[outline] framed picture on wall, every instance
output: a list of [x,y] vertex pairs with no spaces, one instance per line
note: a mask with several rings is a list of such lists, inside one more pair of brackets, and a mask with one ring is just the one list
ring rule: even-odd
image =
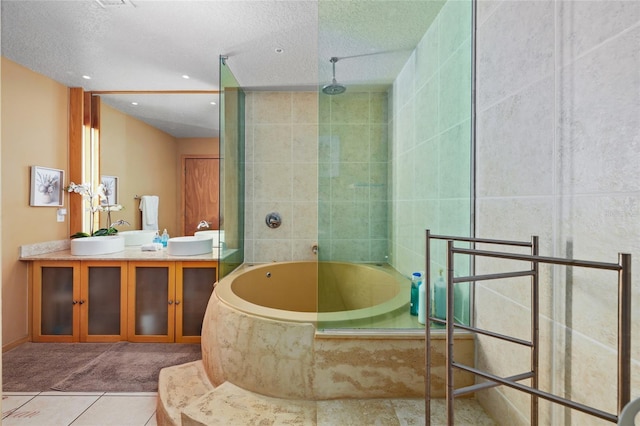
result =
[[101,175],[101,182],[104,188],[106,199],[101,201],[101,205],[106,206],[112,206],[118,204],[118,177],[114,176]]
[[63,193],[64,171],[62,170],[37,166],[31,166],[30,204],[32,206],[59,207],[63,205]]

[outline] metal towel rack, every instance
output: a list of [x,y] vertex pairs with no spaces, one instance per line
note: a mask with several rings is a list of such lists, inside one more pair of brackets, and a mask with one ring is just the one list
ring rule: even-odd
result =
[[[446,326],[446,401],[447,425],[454,425],[454,397],[501,385],[505,385],[531,395],[531,425],[538,426],[538,397],[615,423],[623,409],[630,399],[631,347],[631,254],[618,253],[618,264],[538,256],[538,237],[533,235],[531,241],[527,242],[435,235],[426,230],[426,281],[426,311],[429,316],[425,325],[426,360],[425,395],[425,424],[430,425],[431,339],[430,334],[432,322]],[[539,335],[539,267],[540,263],[617,271],[618,275],[618,377],[617,414],[612,414],[538,389]],[[525,276],[531,276],[531,336],[529,341],[462,324],[456,324],[454,318],[454,284]],[[529,347],[531,351],[531,370],[509,377],[500,377],[454,361],[454,328],[461,329]],[[431,239],[447,240],[447,298],[446,319],[442,320],[431,316],[430,283]],[[460,277],[454,277],[454,258],[456,254],[469,255],[474,261],[476,256],[506,259],[529,262],[531,269],[520,271]],[[454,388],[453,372],[456,368],[486,379],[488,381],[459,389]],[[475,243],[489,244],[516,247],[529,247],[532,254],[521,254],[480,250],[475,249]],[[455,241],[471,243],[473,248],[459,248],[454,246]],[[517,382],[526,379],[531,379],[531,387]]]

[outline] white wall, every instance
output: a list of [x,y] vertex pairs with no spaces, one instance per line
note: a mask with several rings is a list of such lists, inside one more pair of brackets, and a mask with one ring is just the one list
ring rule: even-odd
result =
[[[640,1],[478,1],[477,78],[477,235],[482,237],[529,240],[531,234],[541,236],[541,254],[616,263],[618,251],[633,253],[633,295],[632,398],[640,396],[640,284]],[[545,269],[543,271],[541,342],[542,388],[609,411],[616,411],[616,275],[585,270]],[[476,293],[477,324],[527,337],[529,296],[524,284],[479,286]],[[480,400],[503,425],[528,424],[528,397],[503,388],[479,393]],[[528,362],[527,351],[514,351],[480,338],[478,360],[481,366],[502,374],[521,373]],[[541,403],[541,424],[611,424],[597,419]],[[478,265],[480,271],[493,267],[485,262]]]

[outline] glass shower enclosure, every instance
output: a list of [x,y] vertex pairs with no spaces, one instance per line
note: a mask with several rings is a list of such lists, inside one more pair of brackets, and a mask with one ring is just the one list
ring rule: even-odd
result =
[[[418,319],[409,313],[410,275],[425,270],[425,230],[444,235],[472,236],[472,156],[471,83],[472,77],[471,0],[465,1],[402,2],[373,2],[368,6],[386,15],[390,25],[403,26],[403,21],[393,22],[394,17],[409,12],[424,16],[424,26],[416,44],[398,67],[392,82],[366,81],[363,76],[350,73],[350,65],[361,61],[369,61],[372,67],[386,68],[399,52],[371,51],[364,40],[343,40],[337,45],[334,38],[340,31],[339,8],[332,2],[319,2],[319,76],[327,76],[318,89],[319,114],[318,157],[319,328],[425,329]],[[399,291],[407,304],[384,314],[371,307],[371,315],[342,321],[329,321],[323,311],[329,310],[336,293],[331,265],[335,263],[353,263],[381,269],[400,282]],[[470,319],[469,286],[456,288],[456,320],[469,324]],[[445,243],[432,246],[431,284],[437,280],[440,271],[446,268]],[[369,14],[351,15],[350,23],[375,39],[375,23],[367,21]],[[321,88],[331,83],[332,77],[347,89],[339,95]],[[373,283],[362,283],[362,297],[372,297]],[[459,261],[457,275],[468,275],[470,265]],[[352,279],[359,280],[357,273]]]

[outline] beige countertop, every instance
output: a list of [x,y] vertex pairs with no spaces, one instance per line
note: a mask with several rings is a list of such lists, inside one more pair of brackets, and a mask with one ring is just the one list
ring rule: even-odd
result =
[[[69,247],[68,240],[62,240],[50,242],[33,244],[20,247],[20,261],[52,260],[69,261],[75,260],[128,261],[218,261],[220,258],[219,252],[216,248],[210,253],[200,255],[188,256],[179,256],[169,255],[166,249],[155,251],[142,251],[140,246],[127,246],[124,251],[108,254],[93,256],[84,256],[72,255]],[[235,250],[225,250],[222,257],[226,257]]]
[[66,250],[21,257],[19,259],[24,261],[45,260],[62,260],[66,261],[75,260],[98,260],[105,261],[109,260],[122,261],[215,261],[219,260],[217,249],[211,253],[199,255],[187,256],[179,256],[169,255],[166,249],[155,251],[142,251],[140,247],[131,246],[133,247],[126,247],[124,251],[108,254],[93,256],[84,256],[72,255],[70,250]]

